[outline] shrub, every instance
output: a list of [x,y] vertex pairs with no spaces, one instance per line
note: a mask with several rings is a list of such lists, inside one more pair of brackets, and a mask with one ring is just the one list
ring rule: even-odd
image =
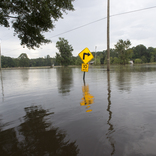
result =
[[137,64],[141,64],[142,62],[142,60],[140,59],[135,59],[134,63]]

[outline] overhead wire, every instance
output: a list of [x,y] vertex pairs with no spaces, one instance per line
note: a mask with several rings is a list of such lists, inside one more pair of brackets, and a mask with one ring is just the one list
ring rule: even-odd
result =
[[[65,34],[73,31],[81,28],[95,23],[101,21],[105,19],[107,19],[107,17],[103,17],[103,18],[96,20],[86,24],[80,26],[69,30],[61,33],[53,36],[49,38],[52,38]],[[152,9],[156,8],[156,6],[151,6],[153,7],[149,7],[141,9],[130,11],[116,14],[112,15],[109,16],[111,17],[120,16],[121,15],[133,13],[146,10]],[[15,50],[11,50],[11,51],[18,50],[18,49],[13,49]],[[22,48],[18,48],[20,49]],[[8,52],[10,52],[9,50]]]
[[[49,38],[53,38],[64,34],[78,29],[92,24],[98,22],[102,20],[107,19],[107,17],[105,17],[94,21],[80,26],[72,29],[59,34],[55,35]],[[118,16],[131,13],[137,12],[149,9],[153,9],[156,8],[156,6],[152,6],[154,7],[150,7],[136,10],[125,12],[112,15],[109,16],[111,17]]]
[[108,17],[105,17],[94,21],[80,26],[67,31],[56,35],[49,38],[53,38],[61,35],[67,33],[81,28],[92,24],[98,22],[107,18]]

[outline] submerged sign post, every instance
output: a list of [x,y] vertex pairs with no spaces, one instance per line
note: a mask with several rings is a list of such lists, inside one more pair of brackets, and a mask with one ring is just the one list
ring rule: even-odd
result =
[[82,63],[82,65],[81,70],[84,71],[84,75],[85,77],[85,72],[88,72],[89,65],[87,63],[93,59],[94,58],[92,54],[88,48],[86,48],[79,53],[79,57],[81,58],[84,63]]

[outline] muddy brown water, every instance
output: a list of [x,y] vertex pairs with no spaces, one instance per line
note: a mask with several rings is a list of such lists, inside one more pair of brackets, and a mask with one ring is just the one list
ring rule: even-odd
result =
[[12,155],[43,156],[104,156],[156,156],[156,69],[156,65],[129,65],[127,66],[111,66],[110,72],[107,72],[106,67],[89,67],[89,72],[85,74],[85,83],[83,80],[83,73],[80,68],[61,68],[61,67],[49,69],[28,69],[6,70],[2,70],[1,74],[0,93],[0,156]]

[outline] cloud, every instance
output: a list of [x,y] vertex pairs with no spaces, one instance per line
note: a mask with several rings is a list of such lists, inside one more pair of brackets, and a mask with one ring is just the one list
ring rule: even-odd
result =
[[[21,46],[18,38],[13,36],[14,30],[2,27],[0,27],[0,37],[2,41],[2,54],[6,56],[14,57],[18,57],[22,52],[27,53],[30,58],[41,57],[48,55],[55,57],[56,52],[58,51],[55,46],[57,41],[59,37],[63,37],[68,40],[69,44],[73,45],[73,55],[76,56],[87,46],[90,50],[90,51],[94,51],[96,45],[98,51],[106,50],[107,46],[107,21],[106,19],[87,25],[85,25],[89,23],[103,18],[107,16],[107,1],[99,0],[80,0],[74,2],[75,11],[64,14],[63,19],[59,19],[55,24],[55,28],[51,31],[44,34],[47,38],[52,40],[51,44],[41,46],[41,48],[34,50],[29,50]],[[149,46],[156,47],[155,43],[156,37],[156,33],[155,28],[156,22],[154,19],[156,8],[127,14],[115,16],[110,18],[110,42],[111,48],[114,48],[114,44],[120,39],[128,39],[132,42],[132,46],[136,46],[138,44],[143,44],[148,47]],[[129,1],[121,0],[110,0],[110,14],[113,15],[126,12],[145,8],[149,7],[156,6],[156,0],[133,0]],[[62,33],[64,34],[57,36],[55,36]],[[67,32],[72,29],[74,31]],[[84,25],[87,26],[80,27]],[[79,27],[79,29],[74,29]]]

